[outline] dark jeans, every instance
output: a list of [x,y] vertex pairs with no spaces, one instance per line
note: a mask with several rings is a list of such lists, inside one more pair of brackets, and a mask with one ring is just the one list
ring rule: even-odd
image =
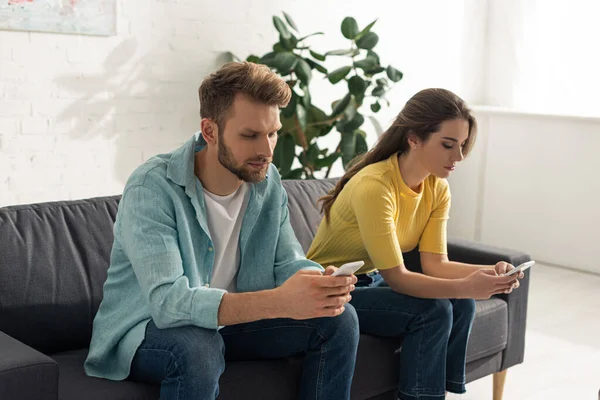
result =
[[381,275],[375,272],[367,275],[360,275],[356,290],[352,294],[351,304],[355,307],[359,320],[361,332],[377,336],[392,337],[404,337],[400,356],[399,399],[439,400],[445,398],[445,391],[456,393],[465,393],[465,371],[467,343],[475,313],[475,302],[470,299],[427,299],[417,298],[395,292],[385,283]]
[[[224,327],[219,331],[190,326],[165,329],[158,329],[152,320],[148,324],[145,338],[138,349],[131,365],[130,379],[160,384],[160,400],[215,399],[219,392],[218,381],[226,366],[226,360],[249,360],[281,358],[304,353],[303,369],[298,399],[315,399],[332,400],[349,399],[359,337],[358,321],[353,306],[347,305],[344,313],[336,317],[305,320],[279,319],[261,321]],[[248,398],[261,398],[260,393],[248,393]]]

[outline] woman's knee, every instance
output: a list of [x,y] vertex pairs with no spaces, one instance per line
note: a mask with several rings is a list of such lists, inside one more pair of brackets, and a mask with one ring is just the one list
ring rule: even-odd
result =
[[449,299],[426,299],[427,303],[427,309],[423,316],[424,319],[434,323],[437,325],[440,325],[440,328],[445,327],[449,332],[451,328],[453,321],[453,307]]

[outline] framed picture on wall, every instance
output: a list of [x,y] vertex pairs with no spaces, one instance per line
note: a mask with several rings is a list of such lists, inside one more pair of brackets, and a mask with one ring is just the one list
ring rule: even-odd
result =
[[89,35],[110,36],[116,34],[116,0],[0,0],[0,29],[6,30],[33,31]]

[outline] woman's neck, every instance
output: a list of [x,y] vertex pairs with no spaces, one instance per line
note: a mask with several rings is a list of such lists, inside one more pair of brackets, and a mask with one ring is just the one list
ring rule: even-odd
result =
[[424,168],[416,157],[410,152],[400,153],[398,157],[398,162],[402,178],[405,184],[413,191],[418,192],[421,183],[429,176],[429,172]]

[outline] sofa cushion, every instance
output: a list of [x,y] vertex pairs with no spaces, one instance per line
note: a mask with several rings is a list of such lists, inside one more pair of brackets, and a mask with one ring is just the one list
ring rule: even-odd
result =
[[467,350],[467,363],[478,360],[498,352],[506,348],[508,335],[508,309],[506,301],[497,297],[493,297],[487,300],[476,301],[476,317],[473,324]]
[[[275,400],[293,398],[297,392],[301,371],[301,357],[264,361],[239,361],[227,363],[225,371],[220,380],[220,400],[256,398],[258,396],[248,396],[252,393],[260,393],[260,398],[266,400]],[[119,382],[85,376],[83,365],[88,349],[82,349],[51,355],[59,366],[59,399],[64,400],[104,400],[157,399],[159,394],[159,386],[129,381]],[[397,371],[394,352],[399,346],[399,340],[379,339],[365,335],[361,335],[356,371],[352,391],[354,398],[362,399],[384,393],[396,387]]]
[[[261,393],[261,400],[292,398],[297,391],[301,368],[301,361],[298,357],[279,360],[233,362],[227,363],[226,369],[220,381],[221,390],[220,399],[248,399],[248,393]],[[158,399],[158,386],[128,381],[118,382],[88,377],[84,374],[83,363],[87,354],[87,349],[51,355],[59,364],[59,399],[64,400],[101,400],[110,398],[115,400],[136,399]],[[396,350],[400,347],[401,341],[396,339],[378,338],[362,334],[360,341],[352,392],[353,398],[364,399],[376,396],[395,389],[398,375],[398,370]],[[471,366],[477,365],[478,360],[486,361],[488,357],[498,354],[506,346],[507,318],[506,302],[497,298],[476,302],[477,312],[469,343],[467,358]]]
[[44,353],[87,347],[91,336],[92,322],[102,297],[102,288],[105,280],[113,238],[112,229],[116,214],[119,196],[86,200],[25,205],[0,208],[0,301],[0,329],[20,341]]

